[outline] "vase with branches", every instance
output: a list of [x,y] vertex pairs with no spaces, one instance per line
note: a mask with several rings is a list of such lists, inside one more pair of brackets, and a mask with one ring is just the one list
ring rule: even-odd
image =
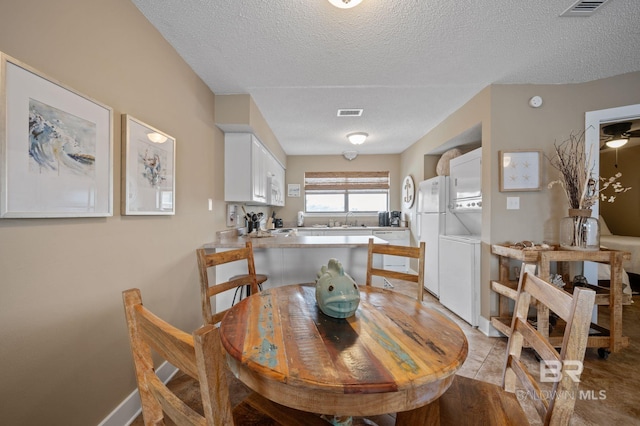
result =
[[[560,245],[565,248],[581,250],[599,250],[599,224],[596,218],[591,217],[591,208],[599,200],[603,202],[614,202],[618,194],[628,191],[632,187],[623,187],[618,180],[623,174],[619,172],[610,178],[597,177],[594,171],[595,163],[593,150],[585,151],[585,131],[577,133],[571,133],[569,138],[558,144],[554,142],[554,154],[548,158],[551,166],[559,171],[559,179],[549,183],[549,188],[557,184],[563,188],[569,205],[569,216],[561,221],[560,234]],[[609,191],[613,191],[613,195],[606,195]]]

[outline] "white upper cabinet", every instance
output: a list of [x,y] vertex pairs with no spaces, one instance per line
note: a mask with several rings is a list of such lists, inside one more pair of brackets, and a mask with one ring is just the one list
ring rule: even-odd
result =
[[285,170],[284,168],[275,157],[269,154],[266,162],[267,170],[267,204],[275,206],[284,206],[284,196],[285,174]]
[[[247,133],[225,133],[225,202],[240,202],[261,205],[284,205],[284,169],[280,164],[253,134]],[[273,191],[277,187],[281,191]]]

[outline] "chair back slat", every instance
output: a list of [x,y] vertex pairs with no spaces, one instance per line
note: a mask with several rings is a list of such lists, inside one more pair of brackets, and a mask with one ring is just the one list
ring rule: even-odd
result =
[[205,403],[203,409],[207,418],[211,418],[214,425],[232,425],[234,421],[230,402],[229,385],[227,380],[225,362],[226,352],[223,347],[220,338],[220,329],[211,325],[205,325],[194,332],[194,337],[196,344],[196,362],[200,371],[205,371],[210,373],[200,383],[201,392],[212,395],[214,399],[213,403]]
[[[197,249],[196,252],[198,262],[201,291],[201,306],[203,321],[204,324],[216,324],[221,320],[228,309],[222,310],[221,309],[215,310],[212,305],[211,298],[221,293],[246,285],[250,285],[251,293],[257,293],[259,289],[256,275],[252,244],[249,240],[243,248],[214,253],[202,248]],[[215,267],[225,264],[240,261],[246,261],[248,277],[215,283],[217,278],[213,278],[213,284],[209,280],[209,271],[212,267],[215,275]]]
[[[138,289],[132,289],[122,292],[129,336],[142,408],[143,419],[146,426],[157,426],[165,424],[165,417],[171,419],[176,425],[211,426],[227,426],[251,424],[270,425],[278,424],[296,426],[326,425],[325,421],[318,415],[288,408],[267,400],[254,392],[232,407],[227,374],[226,352],[220,338],[220,329],[212,325],[205,325],[189,335],[165,322],[145,308]],[[195,371],[194,377],[199,383],[203,416],[192,408],[159,379],[155,371],[150,349],[155,348],[163,358],[181,369],[183,365],[187,365]]]
[[[574,303],[572,309],[573,315],[568,319],[563,340],[563,344],[561,350],[561,360],[575,360],[581,363],[583,362],[589,334],[589,331],[595,298],[595,291],[588,289],[579,287],[574,289],[573,297]],[[546,415],[550,425],[568,424],[574,411],[575,399],[561,398],[556,397],[550,404],[550,410]],[[569,375],[563,374],[561,380],[557,385],[557,389],[570,395],[574,395],[578,392],[579,384],[572,379]]]
[[168,324],[146,309],[141,305],[134,307],[134,308],[140,332],[145,342],[161,356],[170,363],[194,378],[198,379],[198,372],[195,363],[195,354],[192,336]]
[[418,283],[419,279],[418,275],[410,274],[396,271],[373,268],[372,267],[371,272],[372,276],[381,276],[387,278],[395,279],[413,282]]
[[[508,342],[507,357],[503,379],[503,386],[506,391],[514,392],[516,378],[526,388],[545,425],[568,425],[575,406],[575,396],[577,392],[579,372],[574,369],[583,363],[595,298],[595,291],[583,288],[575,288],[572,295],[535,276],[531,264],[525,264],[520,277],[511,331]],[[529,308],[534,300],[538,310],[544,306],[566,321],[562,346],[559,353],[555,350],[540,332],[528,323]],[[520,358],[523,346],[525,342],[537,352],[542,362],[547,363],[559,377],[553,377],[554,381],[551,392],[545,392],[553,397],[546,399],[533,374],[529,373]]]
[[[424,289],[424,267],[425,243],[422,241],[418,247],[412,247],[383,244],[375,244],[373,239],[369,239],[367,263],[366,285],[372,285],[372,280],[373,276],[380,276],[384,278],[395,279],[417,283],[417,300],[422,301]],[[388,255],[418,259],[418,274],[412,274],[378,268],[374,268],[374,254]]]
[[559,361],[560,359],[560,354],[555,349],[542,335],[542,334],[527,321],[523,321],[518,318],[516,323],[514,326],[515,331],[521,333],[525,341],[529,343],[542,359],[549,360],[553,359]]
[[[165,415],[179,425],[217,426],[234,424],[225,369],[226,363],[218,329],[212,326],[202,327],[190,335],[164,321],[143,306],[140,292],[137,288],[122,292],[130,341],[145,425],[163,425]],[[151,354],[151,347],[167,361],[193,377],[199,382],[204,417],[192,409],[166,386],[156,374]]]
[[147,383],[151,393],[159,403],[164,413],[178,425],[190,425],[207,426],[206,420],[172,392],[168,388],[158,377],[154,372],[146,372],[145,375]]
[[524,290],[564,320],[567,321],[572,314],[572,295],[552,285],[547,285],[548,283],[540,278],[532,274],[528,274],[528,279],[524,282],[525,287]]

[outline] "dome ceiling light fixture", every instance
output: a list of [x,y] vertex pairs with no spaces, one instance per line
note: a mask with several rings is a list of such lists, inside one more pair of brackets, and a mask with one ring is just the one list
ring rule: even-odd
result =
[[624,146],[628,141],[628,139],[626,138],[620,138],[618,139],[611,140],[607,142],[606,141],[606,145],[611,148],[618,148]]
[[346,150],[348,151],[343,151],[342,155],[343,153],[344,158],[350,161],[356,158],[358,154],[358,151],[354,150]]
[[620,122],[607,125],[602,127],[602,133],[606,136],[604,139],[606,146],[610,148],[619,148],[627,144],[630,137],[640,137],[640,130],[635,130],[631,131],[632,122]]
[[349,142],[355,145],[359,145],[363,144],[369,135],[367,133],[361,132],[356,132],[348,134],[347,133],[347,138]]
[[362,0],[329,0],[329,1],[333,6],[344,9],[351,8],[356,6],[362,2]]

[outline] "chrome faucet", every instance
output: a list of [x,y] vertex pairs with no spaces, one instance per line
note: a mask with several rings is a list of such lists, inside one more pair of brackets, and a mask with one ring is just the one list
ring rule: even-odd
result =
[[348,219],[349,215],[353,214],[353,212],[352,211],[348,211],[345,218],[345,225],[349,226]]

